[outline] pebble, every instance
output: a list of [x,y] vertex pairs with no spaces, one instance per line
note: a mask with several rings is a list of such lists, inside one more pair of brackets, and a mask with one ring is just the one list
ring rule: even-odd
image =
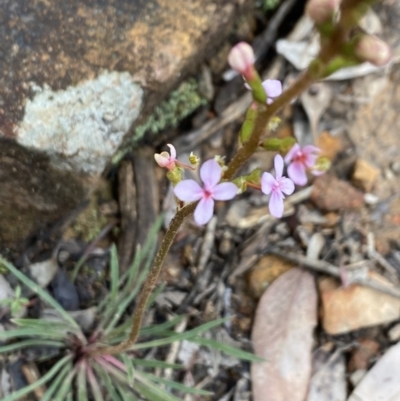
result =
[[354,188],[351,184],[332,175],[327,174],[316,178],[314,182],[313,191],[311,195],[311,199],[316,206],[322,210],[329,211],[333,211],[353,209],[360,208],[364,202],[364,194],[360,191]]
[[370,192],[372,189],[380,173],[380,170],[366,161],[362,159],[357,159],[355,165],[352,177],[352,180],[355,185],[360,188],[366,192]]

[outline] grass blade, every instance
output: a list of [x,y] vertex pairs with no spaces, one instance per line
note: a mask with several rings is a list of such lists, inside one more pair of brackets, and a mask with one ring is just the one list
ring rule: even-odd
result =
[[67,397],[69,392],[71,392],[71,384],[74,377],[76,373],[75,369],[71,370],[68,375],[63,382],[59,388],[57,394],[53,397],[52,401],[62,401]]
[[148,379],[153,382],[164,384],[166,386],[183,392],[189,394],[208,396],[213,395],[213,393],[208,391],[192,387],[189,387],[177,382],[170,380],[164,379],[149,373],[140,372],[140,374]]
[[57,390],[72,368],[72,363],[70,363],[65,366],[61,370],[51,384],[42,398],[41,401],[49,401],[54,399],[52,398],[54,394]]
[[265,362],[265,359],[246,351],[244,351],[228,344],[209,339],[201,338],[197,337],[190,340],[192,342],[218,350],[236,358],[253,362]]
[[86,366],[87,361],[82,361],[79,366],[79,369],[76,378],[75,385],[76,383],[77,395],[77,401],[86,401],[88,400],[87,387]]
[[140,374],[136,374],[137,380],[135,383],[135,389],[140,393],[146,398],[153,401],[182,401],[168,392],[160,388],[156,385]]
[[62,307],[58,302],[39,286],[6,260],[0,256],[0,263],[10,271],[16,278],[33,291],[45,302],[58,311],[65,321],[69,323],[72,328],[76,331],[80,331],[79,325],[75,321]]
[[71,355],[67,355],[59,361],[51,368],[49,372],[48,372],[38,380],[35,382],[9,395],[2,399],[1,401],[14,401],[18,400],[38,387],[44,384],[55,376],[64,366],[66,364],[72,359]]
[[130,358],[125,352],[120,355],[126,368],[126,373],[130,386],[132,386],[133,388],[134,376],[134,366],[131,358]]
[[42,329],[20,328],[22,329],[17,329],[4,331],[0,331],[0,340],[5,340],[14,339],[20,337],[27,337],[38,336],[43,338],[47,338],[50,340],[61,340],[59,341],[65,340],[66,333],[49,330],[46,331]]
[[95,401],[104,401],[99,385],[97,379],[94,374],[91,366],[88,363],[87,368],[87,372],[88,380],[91,386],[93,396],[94,396]]
[[[112,382],[110,377],[107,372],[103,370],[100,366],[96,364],[96,365],[93,366],[98,375],[102,382],[105,386],[110,396],[113,401],[121,401],[121,399],[118,394],[116,390],[117,387],[119,387],[118,383]],[[83,400],[81,401],[87,401],[85,400],[87,399]]]
[[151,368],[168,368],[181,370],[185,369],[185,366],[180,364],[173,364],[162,361],[153,360],[139,359],[131,358],[131,360],[134,366],[139,366]]
[[186,332],[178,334],[173,335],[169,337],[142,343],[135,344],[131,349],[132,350],[147,348],[160,346],[169,344],[175,341],[189,340],[195,337],[199,334],[212,328],[222,324],[231,318],[220,318],[222,319],[217,319],[213,321],[202,325],[196,328]]
[[64,348],[66,343],[59,341],[44,340],[40,340],[32,339],[34,340],[30,340],[20,341],[16,343],[8,345],[2,346],[0,348],[0,353],[5,353],[15,351],[22,348],[29,347],[34,347],[38,346],[38,347],[42,346],[58,348]]
[[119,282],[119,265],[117,251],[115,244],[114,243],[111,247],[110,267],[110,271],[111,291],[109,297],[110,301],[108,302],[114,302],[116,298],[118,292]]

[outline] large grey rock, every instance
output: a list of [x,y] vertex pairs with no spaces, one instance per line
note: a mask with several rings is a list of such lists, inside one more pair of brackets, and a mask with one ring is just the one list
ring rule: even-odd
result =
[[21,0],[2,0],[0,11],[0,217],[2,224],[0,231],[0,247],[11,246],[26,238],[38,228],[53,223],[77,206],[88,194],[132,127],[147,116],[158,102],[189,73],[195,71],[204,57],[214,51],[227,35],[239,13],[251,0],[71,0],[67,1]]

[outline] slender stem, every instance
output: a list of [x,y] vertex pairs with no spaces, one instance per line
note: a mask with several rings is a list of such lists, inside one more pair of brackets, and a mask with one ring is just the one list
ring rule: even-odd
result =
[[[323,77],[326,66],[341,50],[348,36],[351,26],[346,26],[345,22],[349,20],[349,15],[356,4],[362,3],[362,0],[342,0],[342,14],[330,39],[324,45],[317,59],[319,68],[311,66],[301,75],[293,85],[286,90],[270,105],[259,105],[259,111],[254,125],[254,129],[249,139],[237,152],[228,165],[223,178],[230,181],[239,170],[257,150],[261,138],[265,131],[270,118],[274,115],[284,106],[289,103],[303,92],[314,82]],[[148,275],[138,298],[130,334],[127,340],[117,345],[94,349],[91,353],[92,355],[113,354],[125,351],[131,348],[137,341],[147,303],[156,284],[165,259],[181,225],[186,218],[192,215],[197,205],[197,201],[187,205],[177,211],[166,232],[155,258],[154,264]]]

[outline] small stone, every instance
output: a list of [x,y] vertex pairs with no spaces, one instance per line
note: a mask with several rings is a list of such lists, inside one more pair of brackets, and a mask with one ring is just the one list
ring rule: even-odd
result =
[[351,372],[359,370],[363,370],[368,369],[373,358],[377,356],[380,349],[379,343],[375,341],[370,339],[363,338],[358,340],[358,346],[354,348],[354,349],[350,358],[348,366],[348,370]]
[[391,341],[393,342],[397,342],[400,338],[400,323],[399,323],[394,326],[388,331],[388,335]]
[[29,271],[31,275],[41,288],[46,288],[51,281],[52,281],[56,274],[58,270],[58,266],[57,262],[55,258],[53,258],[40,262],[29,265]]
[[351,285],[345,288],[339,286],[337,282],[330,278],[325,278],[320,280],[319,285],[322,304],[322,322],[324,330],[331,335],[341,334],[367,327],[391,322],[400,318],[400,299],[394,297],[359,285]]
[[307,248],[307,257],[310,259],[314,260],[318,260],[321,252],[325,244],[325,239],[323,235],[321,233],[317,232],[312,235]]
[[268,286],[277,278],[284,273],[296,265],[292,263],[273,255],[266,255],[260,259],[250,272],[248,279],[249,283],[249,288],[250,292],[255,298],[259,298],[263,293]]
[[335,227],[338,223],[340,218],[338,214],[333,212],[330,212],[324,215],[326,222],[324,225],[324,226],[329,228],[331,227]]
[[323,131],[318,137],[316,141],[316,146],[322,150],[321,155],[326,157],[330,160],[333,161],[338,153],[343,150],[343,145],[342,141],[340,137],[331,135],[328,131]]
[[311,195],[311,199],[318,208],[328,211],[334,211],[352,209],[358,208],[362,206],[364,202],[364,194],[356,189],[347,182],[332,175],[325,175],[317,178],[314,182],[313,191]]
[[358,159],[355,164],[355,165],[352,177],[353,184],[362,189],[366,192],[370,192],[372,189],[380,173],[380,170],[372,165],[366,161],[361,159]]
[[350,381],[354,387],[359,383],[361,382],[367,372],[365,369],[359,369],[361,370],[357,370],[350,375]]

